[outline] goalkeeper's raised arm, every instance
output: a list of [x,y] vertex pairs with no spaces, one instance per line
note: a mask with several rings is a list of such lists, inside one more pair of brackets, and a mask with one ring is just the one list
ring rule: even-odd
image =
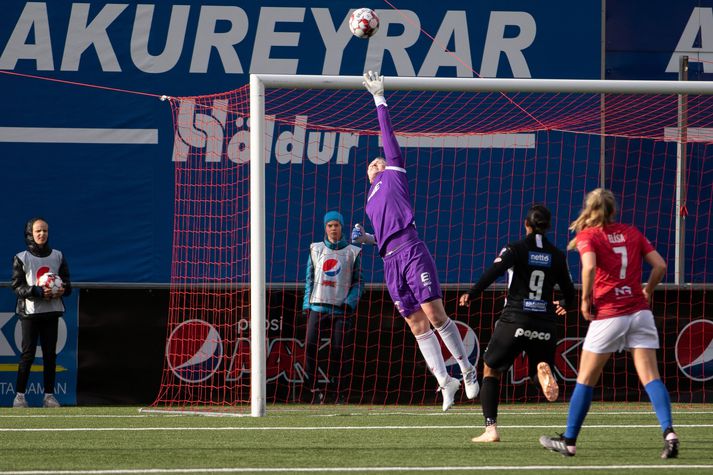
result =
[[458,362],[464,379],[468,398],[475,398],[479,390],[475,369],[469,360],[457,327],[447,315],[443,306],[441,289],[434,260],[425,244],[420,238],[414,223],[414,214],[407,176],[401,151],[393,131],[384,92],[384,79],[377,73],[370,71],[364,75],[364,86],[372,94],[377,110],[385,158],[377,157],[368,164],[367,173],[370,184],[365,210],[374,230],[374,236],[367,235],[360,226],[354,228],[351,241],[364,242],[371,240],[376,243],[383,260],[387,289],[399,312],[405,319],[416,339],[420,350],[429,367],[435,376],[443,396],[443,411],[448,410],[453,405],[456,394],[460,387],[460,381],[450,376],[446,369],[439,342],[431,326],[438,331],[448,349]]
[[385,166],[404,167],[404,160],[398,142],[393,131],[387,104],[384,92],[384,79],[375,72],[370,71],[364,75],[364,80],[363,84],[372,95],[377,108],[385,159]]

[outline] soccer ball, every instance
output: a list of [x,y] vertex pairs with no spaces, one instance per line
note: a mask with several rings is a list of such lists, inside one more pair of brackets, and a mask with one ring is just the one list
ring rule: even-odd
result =
[[55,274],[51,272],[47,272],[40,277],[38,281],[37,285],[45,289],[50,289],[53,294],[57,294],[63,286],[63,282],[59,275]]
[[374,35],[378,31],[379,25],[379,20],[374,11],[368,8],[359,8],[352,13],[349,20],[349,26],[352,33],[355,36],[362,39],[367,39]]

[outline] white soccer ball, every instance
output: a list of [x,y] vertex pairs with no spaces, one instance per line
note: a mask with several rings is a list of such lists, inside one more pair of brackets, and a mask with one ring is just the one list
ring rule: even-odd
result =
[[367,39],[374,35],[378,31],[379,25],[379,19],[373,10],[368,8],[359,8],[352,13],[349,20],[349,26],[352,33],[355,36],[362,39]]
[[51,272],[48,272],[39,277],[37,285],[45,289],[51,290],[52,294],[56,294],[60,292],[63,286],[63,282],[59,275]]

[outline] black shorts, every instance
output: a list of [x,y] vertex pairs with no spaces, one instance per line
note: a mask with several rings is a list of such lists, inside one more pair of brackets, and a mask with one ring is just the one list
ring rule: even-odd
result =
[[498,320],[483,357],[485,363],[491,368],[501,373],[506,372],[514,362],[515,358],[524,351],[528,356],[528,374],[532,378],[536,375],[538,362],[547,362],[553,369],[557,341],[556,330],[557,326],[555,321],[548,321],[532,318],[526,323],[505,322]]

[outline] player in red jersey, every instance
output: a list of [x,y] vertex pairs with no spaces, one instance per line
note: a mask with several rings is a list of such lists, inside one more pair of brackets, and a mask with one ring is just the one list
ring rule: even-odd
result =
[[[570,400],[566,431],[559,437],[540,437],[541,446],[566,456],[575,456],[577,438],[592,401],[593,388],[597,384],[604,366],[613,352],[627,349],[631,351],[638,376],[651,401],[663,432],[664,446],[661,458],[673,458],[678,455],[679,441],[673,429],[669,394],[659,375],[656,352],[659,347],[658,335],[650,305],[654,289],[666,273],[666,263],[646,238],[634,227],[612,222],[616,212],[616,201],[611,191],[600,188],[589,192],[579,217],[571,224],[570,229],[578,234],[569,244],[570,249],[577,248],[581,257],[582,287],[581,312],[585,319],[591,321],[583,346],[576,386]],[[643,260],[652,267],[648,282],[641,288]]]

